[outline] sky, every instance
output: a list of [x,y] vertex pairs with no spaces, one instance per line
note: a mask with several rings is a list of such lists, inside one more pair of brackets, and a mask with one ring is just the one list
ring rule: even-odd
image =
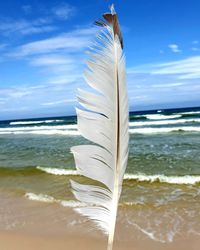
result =
[[75,112],[77,88],[88,89],[83,76],[87,56],[87,49],[94,40],[98,30],[94,25],[94,21],[101,17],[102,13],[108,11],[108,7],[113,3],[118,14],[124,39],[124,50],[126,58],[129,105],[131,111],[157,109],[200,106],[200,0],[169,0],[165,1],[157,0],[89,0],[85,1],[81,0],[58,1],[48,0],[8,0],[0,2],[0,120],[71,115]]

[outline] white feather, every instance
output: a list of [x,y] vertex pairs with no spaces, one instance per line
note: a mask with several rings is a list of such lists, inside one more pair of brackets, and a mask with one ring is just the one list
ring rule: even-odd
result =
[[123,178],[126,167],[128,155],[128,142],[129,138],[128,131],[128,104],[125,67],[125,60],[119,38],[114,32],[112,25],[106,24],[103,31],[97,38],[98,44],[94,49],[90,59],[87,63],[88,69],[85,74],[85,78],[87,82],[92,88],[96,90],[97,94],[81,90],[78,91],[78,98],[79,102],[86,110],[77,109],[78,128],[82,136],[98,145],[83,145],[71,147],[71,150],[74,155],[76,166],[78,173],[101,183],[99,186],[80,184],[71,180],[74,196],[79,200],[89,205],[85,207],[76,208],[76,211],[96,222],[99,227],[105,233],[109,235],[108,249],[112,249],[116,220],[118,203],[121,192]]

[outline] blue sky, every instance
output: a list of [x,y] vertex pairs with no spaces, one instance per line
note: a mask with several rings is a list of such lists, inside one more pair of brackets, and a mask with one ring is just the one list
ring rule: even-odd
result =
[[127,62],[127,72],[130,110],[137,110],[171,108],[193,106],[200,106],[200,18],[199,14],[200,0],[170,0],[166,1],[154,0],[121,1],[95,0],[82,1],[75,0],[71,1],[34,0],[30,1],[16,0],[0,1],[0,119],[5,119],[67,115],[73,114],[76,103],[76,91],[77,87],[86,88],[83,78],[84,64],[87,57],[86,50],[95,37],[96,31],[93,23],[103,12],[107,11],[109,5],[114,2],[121,23],[124,39]]

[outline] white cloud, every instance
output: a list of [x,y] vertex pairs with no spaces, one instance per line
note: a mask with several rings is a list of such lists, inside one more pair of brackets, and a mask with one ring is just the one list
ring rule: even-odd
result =
[[[24,71],[33,72],[31,76],[39,80],[34,84],[30,85],[26,84],[20,87],[13,87],[6,89],[0,89],[0,95],[2,98],[6,98],[6,101],[2,100],[1,106],[1,110],[5,109],[9,110],[7,116],[27,116],[27,111],[25,110],[15,114],[14,110],[18,107],[25,107],[29,110],[31,110],[31,115],[40,116],[51,114],[58,115],[57,111],[62,112],[62,114],[72,114],[74,110],[72,103],[75,101],[76,89],[84,84],[83,75],[83,61],[86,56],[85,52],[96,30],[95,28],[83,28],[75,29],[70,32],[62,34],[46,39],[24,44],[15,48],[7,55],[7,59],[16,61],[14,63],[24,63]],[[36,67],[34,71],[32,67]]]
[[180,79],[193,79],[200,78],[200,56],[193,56],[195,57],[190,57],[185,59],[156,65],[154,65],[151,71],[151,74],[157,75],[155,74],[164,75],[177,75],[177,78]]
[[73,60],[70,58],[65,57],[65,56],[54,54],[48,54],[50,55],[39,56],[35,58],[34,57],[31,61],[31,65],[38,66],[46,66],[65,65],[73,63]]
[[60,5],[55,7],[52,9],[52,13],[59,19],[64,20],[66,20],[75,15],[76,11],[76,8],[75,7],[70,5],[66,3],[64,3]]
[[177,53],[181,52],[181,50],[180,50],[178,45],[176,44],[169,44],[168,46],[171,50],[172,52]]
[[175,83],[170,83],[158,84],[154,84],[150,87],[157,88],[166,88],[173,87],[182,86],[186,83],[181,82],[177,82]]
[[69,51],[72,52],[77,52],[77,50],[81,50],[84,48],[88,47],[91,41],[91,37],[94,33],[94,28],[87,28],[83,29],[78,29],[71,32],[65,33],[62,34],[55,37],[50,38],[33,42],[25,44],[16,48],[14,53],[10,53],[10,56],[16,57],[20,57],[32,55],[37,54],[52,53],[57,52],[64,49]]
[[5,89],[0,89],[0,95],[2,96],[1,99],[4,100],[9,100],[7,99],[12,98],[19,99],[23,97],[31,94],[32,92],[26,88],[9,88]]
[[74,102],[77,100],[75,99],[68,99],[66,100],[62,100],[50,102],[40,104],[42,105],[45,106],[56,106],[62,104]]
[[59,27],[55,25],[55,20],[65,21],[75,15],[77,10],[75,7],[67,3],[63,3],[56,6],[52,8],[49,4],[48,2],[45,7],[45,5],[41,8],[33,9],[32,5],[26,4],[21,6],[21,7],[23,11],[26,15],[34,13],[39,17],[35,19],[30,19],[30,15],[25,18],[15,19],[7,17],[8,18],[1,18],[0,23],[0,29],[1,35],[8,36],[15,34],[26,35],[36,34],[49,32],[57,30]]
[[74,109],[72,103],[76,101],[75,95],[76,91],[75,92],[76,87],[74,88],[68,85],[60,85],[44,84],[42,85],[25,85],[17,87],[4,88],[0,88],[0,119],[7,117],[8,118],[12,116],[13,118],[22,117],[37,117],[45,115],[65,115],[74,113]]
[[1,21],[0,23],[0,27],[1,35],[7,36],[12,35],[13,35],[13,33],[17,34],[26,35],[30,35],[34,34],[50,32],[56,30],[57,28],[56,26],[49,24],[50,20],[48,19],[43,18],[39,18],[35,20],[28,20],[30,21],[23,19],[17,20],[13,20]]
[[159,75],[167,77],[172,76],[176,78],[174,79],[199,79],[200,77],[200,56],[194,56],[192,57],[188,57],[184,59],[180,60],[172,61],[164,63],[152,64],[148,64],[136,67],[130,68],[127,69],[128,73],[134,74],[142,73],[144,74]]
[[196,56],[192,57],[189,57],[182,60],[170,61],[165,63],[149,64],[128,68],[127,73],[127,78],[129,86],[129,96],[131,96],[131,107],[137,109],[137,108],[141,109],[162,108],[171,107],[196,106],[200,105],[200,100],[199,96],[200,90],[200,56]]

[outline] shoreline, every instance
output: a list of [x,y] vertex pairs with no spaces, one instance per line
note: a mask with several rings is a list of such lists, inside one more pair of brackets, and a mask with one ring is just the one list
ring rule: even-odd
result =
[[[95,225],[83,217],[74,212],[72,208],[66,207],[62,207],[60,204],[31,201],[24,197],[18,196],[4,192],[0,192],[0,200],[1,204],[0,211],[0,245],[3,250],[59,250],[69,249],[82,250],[106,250],[107,240],[106,236],[100,231],[96,229]],[[186,232],[179,232],[179,236],[171,242],[163,243],[151,239],[151,235],[147,236],[137,227],[129,227],[129,225],[119,221],[116,228],[114,247],[113,250],[189,250],[199,250],[200,240],[200,235],[190,235],[188,236]],[[123,211],[120,210],[119,217],[123,216]],[[9,226],[3,225],[4,222],[9,223]]]

